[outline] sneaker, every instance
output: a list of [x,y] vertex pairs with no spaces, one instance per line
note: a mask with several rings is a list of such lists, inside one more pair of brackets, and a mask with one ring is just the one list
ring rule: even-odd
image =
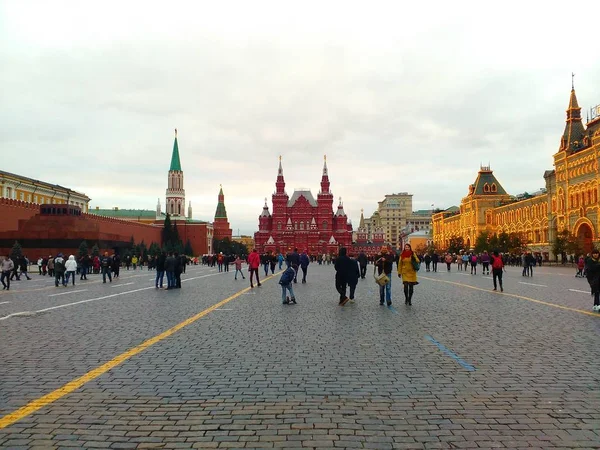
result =
[[289,300],[287,299],[281,303],[284,305],[288,305],[289,304]]
[[349,303],[350,303],[354,304],[355,302],[355,300],[351,298],[350,300],[349,298]]
[[501,286],[500,291],[503,292],[503,288]]
[[392,304],[391,300],[390,302],[389,300],[387,303],[387,306],[391,306]]
[[599,306],[598,305],[594,305],[592,309],[594,310],[592,311],[597,311],[599,310]]
[[291,303],[296,304],[297,304],[295,297],[292,297],[290,300]]
[[257,286],[260,287],[263,285],[260,283],[258,283]]
[[342,306],[344,306],[347,302],[348,304],[349,299],[350,298],[346,297],[344,299],[340,301],[339,305]]
[[380,305],[384,305],[384,301],[380,301]]
[[495,288],[491,289],[494,291],[497,291],[497,289]]

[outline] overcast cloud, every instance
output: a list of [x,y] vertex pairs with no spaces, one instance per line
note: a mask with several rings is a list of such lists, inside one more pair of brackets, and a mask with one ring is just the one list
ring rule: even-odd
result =
[[275,190],[278,156],[282,155],[288,194],[300,186],[318,192],[324,153],[327,158],[333,194],[343,199],[346,212],[357,226],[361,208],[370,216],[387,192],[412,192],[414,210],[458,205],[482,163],[489,163],[508,193],[533,192],[544,185],[543,172],[551,167],[563,128],[573,70],[578,98],[584,112],[600,102],[600,61],[597,51],[600,2],[509,2],[325,2],[155,2],[0,1],[0,119],[1,169],[80,190],[92,198],[89,206],[154,209],[158,197],[164,202],[174,131],[177,127],[187,201],[191,199],[196,219],[213,220],[220,183],[224,189],[228,214],[234,233],[254,233],[264,201]]

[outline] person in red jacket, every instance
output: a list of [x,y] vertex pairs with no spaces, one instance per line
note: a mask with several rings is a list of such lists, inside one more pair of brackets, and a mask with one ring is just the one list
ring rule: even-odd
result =
[[248,262],[250,273],[250,284],[252,289],[254,287],[253,282],[253,274],[257,275],[256,276],[257,286],[261,287],[261,282],[260,284],[258,269],[260,265],[260,256],[255,247],[248,257]]

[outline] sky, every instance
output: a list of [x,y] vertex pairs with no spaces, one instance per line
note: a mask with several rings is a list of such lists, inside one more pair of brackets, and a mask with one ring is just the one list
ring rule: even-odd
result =
[[326,154],[332,192],[356,227],[362,210],[368,218],[387,193],[413,193],[413,210],[457,206],[482,165],[490,165],[503,187],[511,194],[536,191],[544,186],[543,171],[551,169],[563,130],[573,71],[575,87],[584,119],[589,108],[600,103],[600,59],[597,55],[599,2],[584,0],[570,3],[511,1],[498,2],[260,1],[168,1],[0,1],[0,169],[68,187],[91,196],[90,207],[154,209],[159,198],[163,207],[175,127],[185,179],[186,201],[192,201],[194,219],[213,221],[220,184],[223,188],[229,220],[235,235],[256,232],[265,196],[270,206],[281,154],[288,195],[296,188],[309,188],[316,198]]

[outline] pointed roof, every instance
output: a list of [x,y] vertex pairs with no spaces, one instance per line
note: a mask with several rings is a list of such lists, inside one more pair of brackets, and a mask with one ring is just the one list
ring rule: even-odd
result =
[[175,135],[172,155],[170,169],[168,170],[173,171],[181,171],[181,166],[179,152],[178,148],[177,133],[177,129],[175,129]]
[[361,210],[361,215],[359,225],[359,229],[364,229],[365,227],[364,212],[362,208]]
[[288,207],[292,207],[300,197],[304,197],[308,202],[311,206],[316,207],[318,206],[310,190],[295,190],[292,196],[289,200],[287,205]]
[[227,218],[227,214],[224,202],[224,196],[223,191],[221,186],[218,198],[218,203],[215,214],[215,219],[220,218],[228,219]]
[[335,214],[336,217],[345,216],[346,216],[346,214],[343,208],[343,205],[341,197],[339,199],[339,203],[338,208]]
[[282,159],[281,155],[280,154],[279,159],[278,176],[283,176]]
[[268,217],[272,216],[270,215],[267,203],[267,199],[265,197],[265,202],[263,208],[263,210],[260,216],[263,217]]
[[471,191],[473,195],[508,195],[502,186],[496,178],[493,173],[489,166],[481,166],[480,170],[476,179],[472,186],[472,191]]
[[561,150],[567,150],[573,152],[583,148],[583,139],[585,135],[585,129],[581,117],[581,109],[579,106],[574,88],[572,88],[570,96],[569,105],[566,111],[567,116],[565,128],[562,139],[561,146]]
[[322,176],[328,176],[328,172],[326,160],[326,155],[324,155],[324,160],[323,171]]

